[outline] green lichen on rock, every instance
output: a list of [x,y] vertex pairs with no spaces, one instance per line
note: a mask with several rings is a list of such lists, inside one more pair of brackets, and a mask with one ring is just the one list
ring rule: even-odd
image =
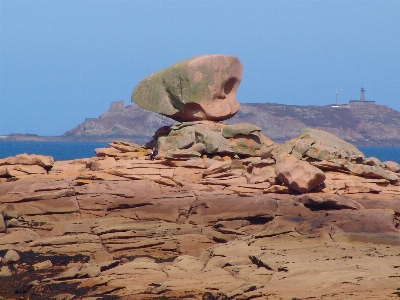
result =
[[[233,116],[240,109],[235,97],[236,91],[241,79],[241,72],[242,68],[240,62],[236,57],[223,55],[209,55],[207,56],[201,56],[181,61],[171,66],[154,73],[140,81],[133,91],[131,101],[136,103],[140,107],[172,118],[178,121],[205,120],[222,120]],[[224,94],[226,91],[229,95]]]
[[236,153],[234,154],[243,155],[254,155],[258,149],[259,151],[261,147],[261,142],[259,137],[255,135],[251,134],[238,134],[233,138],[229,139],[229,143],[231,147],[231,149]]
[[[165,114],[174,114],[184,110],[184,104],[189,103],[198,103],[204,98],[209,98],[209,93],[208,86],[214,84],[214,79],[212,74],[207,74],[205,67],[201,67],[198,71],[202,73],[202,78],[198,83],[193,80],[194,72],[188,68],[188,64],[192,59],[187,59],[150,75],[142,80],[135,88],[130,101],[137,103],[141,107],[154,112]],[[167,97],[170,101],[164,101]]]
[[[353,145],[347,142],[328,132],[321,130],[310,128],[304,129],[299,138],[302,139],[309,138],[314,140],[314,144],[312,146],[316,152],[320,153],[325,152],[329,154],[329,157],[324,157],[324,159],[340,158],[344,158],[352,156],[364,156],[364,154]],[[336,152],[341,152],[339,156]],[[321,159],[323,158],[316,157],[315,158]]]
[[232,125],[228,125],[223,128],[222,135],[226,138],[230,138],[240,134],[244,135],[248,135],[256,131],[261,131],[261,128],[255,125],[248,123],[240,123]]
[[208,85],[212,83],[209,77],[204,77],[201,81],[196,83],[192,79],[191,73],[188,69],[188,62],[191,60],[185,60],[174,65],[168,68],[161,71],[157,76],[160,76],[166,93],[175,108],[180,111],[184,109],[183,105],[190,102],[193,103],[199,103],[204,96]]
[[205,152],[210,153],[216,153],[233,154],[233,152],[228,142],[220,133],[212,131],[204,130],[200,132],[196,132],[196,142],[198,143],[202,143],[205,147]]

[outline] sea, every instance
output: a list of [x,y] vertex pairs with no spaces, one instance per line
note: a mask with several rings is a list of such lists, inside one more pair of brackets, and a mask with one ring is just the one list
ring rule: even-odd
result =
[[[51,156],[53,157],[55,161],[64,160],[70,160],[95,156],[94,150],[97,148],[102,148],[107,146],[108,142],[57,142],[49,141],[45,142],[31,141],[20,141],[0,140],[0,159],[7,157],[25,153],[30,154],[37,154]],[[367,146],[359,146],[358,149],[367,157],[375,157],[382,161],[387,161],[389,160],[394,161],[400,164],[400,147]]]
[[40,141],[22,141],[0,140],[0,159],[7,157],[25,153],[28,154],[37,154],[41,155],[52,156],[55,161],[64,160],[71,160],[81,158],[87,158],[95,156],[94,150],[97,148],[103,148],[109,145],[107,142],[64,142],[46,141],[47,142]]

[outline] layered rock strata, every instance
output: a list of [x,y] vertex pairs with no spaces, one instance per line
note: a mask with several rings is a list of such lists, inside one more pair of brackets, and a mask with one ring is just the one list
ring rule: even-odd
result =
[[[17,165],[27,166],[33,162],[44,172],[26,173],[3,173],[0,187],[0,296],[7,298],[25,297],[32,299],[113,299],[269,299],[316,298],[343,299],[384,299],[398,296],[398,256],[400,249],[399,215],[400,207],[399,165],[393,162],[381,162],[375,158],[368,158],[346,144],[329,142],[331,137],[311,131],[282,145],[274,145],[267,156],[236,158],[216,154],[195,156],[168,155],[162,149],[154,161],[148,160],[149,149],[123,142],[112,142],[108,148],[96,149],[97,157],[68,161],[54,161],[38,156],[33,160],[24,155],[0,160],[2,169]],[[237,127],[221,130],[227,138],[237,135]],[[255,131],[249,126],[249,135]]]

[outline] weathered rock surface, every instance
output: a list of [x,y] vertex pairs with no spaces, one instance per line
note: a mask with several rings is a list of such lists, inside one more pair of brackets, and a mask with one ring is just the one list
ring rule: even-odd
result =
[[399,172],[400,170],[400,164],[396,163],[398,162],[390,161],[386,161],[382,163],[384,164],[383,165],[388,169],[393,172]]
[[327,161],[335,159],[344,159],[348,160],[352,158],[360,158],[364,157],[363,153],[354,146],[335,136],[327,132],[316,129],[309,128],[304,130],[298,138],[295,138],[288,141],[283,145],[273,151],[273,155],[277,156],[281,153],[286,153],[291,154],[298,158],[306,157],[320,161]]
[[[184,150],[194,156],[201,156],[202,154],[228,156],[234,157],[235,155],[241,157],[268,155],[272,151],[275,144],[271,139],[262,135],[259,128],[251,124],[245,124],[227,125],[222,123],[210,121],[195,121],[191,122],[185,122],[173,125],[169,127],[164,127],[155,133],[154,139],[146,144],[147,147],[152,148],[156,146],[162,151],[169,151],[176,152],[176,150]],[[183,153],[181,151],[176,153]]]
[[54,159],[52,157],[48,156],[38,155],[33,154],[31,155],[25,154],[21,154],[13,157],[3,158],[5,159],[0,159],[0,165],[35,165],[40,166],[46,168],[46,167],[50,168],[54,163]]
[[285,154],[281,154],[277,159],[276,169],[276,173],[278,178],[282,183],[287,185],[291,188],[301,193],[306,193],[311,191],[322,184],[325,179],[325,174],[319,169],[309,164],[308,162],[299,160],[295,157],[291,155]]
[[[354,172],[356,168],[378,168],[391,176],[398,176],[390,166],[356,153],[325,146],[326,154],[318,159],[307,154],[315,143],[309,137],[274,146],[270,157],[252,156],[241,158],[213,155],[190,156],[187,152],[203,149],[196,143],[174,156],[171,150],[161,152],[155,161],[147,160],[148,149],[124,142],[114,142],[109,147],[96,152],[98,157],[54,163],[52,169],[43,173],[6,175],[0,185],[0,258],[0,298],[14,298],[85,299],[95,298],[144,299],[321,299],[389,299],[398,296],[398,255],[400,251],[400,189],[393,177],[373,176],[364,172]],[[250,135],[259,132],[255,127],[243,126],[239,134]],[[190,126],[172,128],[191,136]],[[225,136],[237,136],[237,128],[233,126]],[[215,127],[222,133],[224,127],[213,121]]]
[[131,100],[143,108],[169,117],[178,121],[209,120],[225,120],[235,115],[240,106],[236,99],[236,91],[240,83],[242,75],[242,66],[237,57],[225,55],[204,55],[179,62],[169,67],[154,73],[142,80],[134,89]]

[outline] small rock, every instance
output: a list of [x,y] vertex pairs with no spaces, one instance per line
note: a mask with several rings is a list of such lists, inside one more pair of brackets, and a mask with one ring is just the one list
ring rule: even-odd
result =
[[299,160],[294,156],[287,154],[281,154],[278,158],[275,171],[279,181],[283,183],[293,189],[301,193],[305,193],[309,192],[324,182],[325,178],[325,174],[319,169],[313,166],[307,162]]
[[165,158],[170,159],[182,159],[199,158],[201,157],[201,153],[194,151],[193,151],[186,149],[177,149],[173,150],[167,151],[165,153]]
[[117,260],[110,260],[112,261],[107,261],[101,262],[98,264],[100,268],[101,271],[104,271],[115,267],[119,265],[120,262]]
[[390,161],[387,161],[383,162],[383,163],[387,169],[389,169],[391,171],[396,173],[400,171],[400,164],[396,163],[398,162]]
[[365,159],[365,164],[372,166],[381,166],[382,164],[382,163],[378,158],[374,157],[370,157]]
[[76,278],[80,272],[81,268],[79,267],[73,267],[69,269],[60,274],[59,276],[55,277],[55,279],[69,279]]
[[189,148],[188,149],[188,150],[197,152],[202,153],[204,152],[206,148],[205,148],[204,144],[201,143],[197,143],[195,144]]
[[231,138],[237,135],[248,135],[256,131],[261,131],[261,128],[255,125],[248,123],[237,123],[239,124],[228,125],[223,128],[222,132],[222,136],[226,138]]
[[281,185],[272,185],[270,188],[266,189],[263,190],[264,195],[266,193],[283,194],[289,194],[290,192],[290,191],[289,187]]
[[35,271],[38,270],[47,269],[52,267],[53,265],[51,261],[49,260],[45,260],[47,261],[40,262],[33,265],[33,267]]
[[230,160],[226,161],[217,162],[213,164],[208,168],[204,171],[203,175],[204,177],[207,176],[218,173],[224,172],[228,170],[229,170],[232,165],[232,161]]
[[93,261],[88,263],[83,264],[83,266],[80,272],[79,277],[84,277],[88,276],[89,278],[93,278],[99,276],[101,272],[99,265]]
[[120,263],[123,264],[130,262],[129,261],[127,258],[123,257],[120,259]]
[[196,140],[198,143],[202,143],[205,147],[204,151],[208,154],[220,154],[225,155],[229,154],[231,155],[234,153],[229,144],[228,140],[224,138],[220,132],[217,132],[207,129],[203,130],[196,131]]
[[98,148],[93,151],[95,152],[97,157],[103,157],[112,156],[110,157],[116,156],[122,152],[114,148]]
[[0,233],[6,232],[5,231],[6,227],[5,226],[4,218],[2,214],[0,214]]
[[2,266],[0,270],[0,277],[12,276],[13,274],[11,270],[8,266]]
[[260,156],[261,141],[260,141],[259,137],[253,134],[246,135],[240,134],[229,139],[229,145],[234,152],[236,154],[240,156]]
[[203,269],[205,265],[202,261],[195,257],[187,255],[181,255],[174,260],[173,265],[178,268],[182,270],[187,271],[191,270],[191,271],[195,270],[199,271]]
[[14,250],[9,250],[5,255],[3,259],[3,262],[4,264],[11,263],[18,261],[20,258],[19,254]]
[[[50,299],[54,300],[71,300],[76,297],[74,296],[76,295],[65,293],[67,294],[60,294],[55,296]],[[89,298],[84,298],[87,299]]]
[[35,280],[30,282],[27,284],[27,288],[28,287],[38,286],[40,283],[40,281],[39,280]]

